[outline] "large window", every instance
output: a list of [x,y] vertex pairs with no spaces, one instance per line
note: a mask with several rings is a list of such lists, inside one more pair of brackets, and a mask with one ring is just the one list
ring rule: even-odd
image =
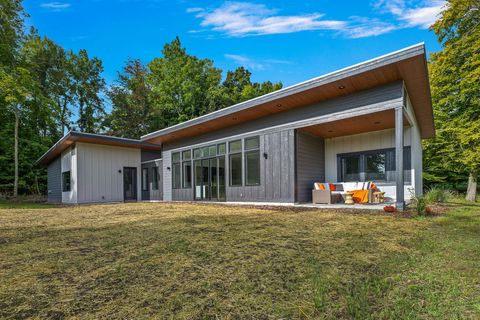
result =
[[[375,150],[338,155],[338,179],[345,182],[354,181],[368,181],[391,182],[395,181],[395,149],[391,149]],[[411,158],[410,147],[404,147],[404,176],[405,182],[411,182],[411,175],[410,173],[411,167],[410,156]]]
[[229,174],[230,186],[242,186],[242,145],[241,140],[237,140],[229,143]]
[[348,182],[349,181],[359,181],[360,179],[360,156],[346,156],[341,158],[342,176],[342,181]]
[[377,153],[369,154],[365,156],[366,166],[366,180],[386,180],[386,152],[379,152]]
[[71,171],[64,171],[66,172],[62,172],[62,190],[63,192],[67,192],[71,191]]
[[250,186],[253,185],[260,185],[260,154],[259,137],[254,137],[245,139],[245,184]]
[[182,171],[183,180],[182,184],[183,188],[191,188],[192,184],[192,167],[191,156],[191,152],[192,151],[188,150],[182,152],[182,167],[183,173]]
[[152,190],[158,190],[159,184],[159,174],[158,167],[153,167],[152,170]]
[[181,168],[180,153],[178,152],[172,154],[172,179],[173,189],[177,189],[181,188]]
[[143,168],[142,171],[142,191],[147,191],[149,190],[148,185],[148,168]]

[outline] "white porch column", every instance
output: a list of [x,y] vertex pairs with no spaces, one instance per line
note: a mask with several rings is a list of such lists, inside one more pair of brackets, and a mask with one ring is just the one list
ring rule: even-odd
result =
[[405,206],[404,197],[404,161],[403,157],[404,137],[403,114],[403,106],[395,108],[395,143],[396,165],[396,206],[398,210],[403,210]]

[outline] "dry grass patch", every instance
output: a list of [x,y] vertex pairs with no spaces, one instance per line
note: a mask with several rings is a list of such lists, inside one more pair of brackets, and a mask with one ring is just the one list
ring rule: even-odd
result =
[[[418,241],[437,221],[395,218],[382,214],[355,215],[338,212],[312,211],[295,211],[214,205],[151,203],[120,204],[26,209],[0,209],[0,318],[166,318],[170,317],[194,319],[213,318],[379,318],[408,315],[416,301],[409,304],[403,300],[410,280],[407,272],[420,265],[411,261],[411,257],[422,259]],[[475,309],[470,304],[455,311],[454,315],[475,315]],[[428,318],[430,309],[421,310],[412,309]],[[432,304],[437,309],[441,301]]]

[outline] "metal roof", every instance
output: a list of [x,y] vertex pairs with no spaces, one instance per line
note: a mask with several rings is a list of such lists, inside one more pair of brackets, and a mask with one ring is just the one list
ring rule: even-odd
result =
[[155,150],[160,150],[162,146],[145,142],[140,140],[132,139],[96,134],[73,131],[70,131],[59,140],[46,152],[36,161],[36,164],[41,164],[46,165],[62,153],[63,151],[76,142],[81,142],[98,144],[142,149]]

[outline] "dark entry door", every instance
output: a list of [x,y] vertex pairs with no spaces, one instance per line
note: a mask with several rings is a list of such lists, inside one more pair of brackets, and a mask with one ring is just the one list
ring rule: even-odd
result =
[[136,201],[137,199],[137,168],[133,167],[124,167],[123,170],[124,193],[124,201]]

